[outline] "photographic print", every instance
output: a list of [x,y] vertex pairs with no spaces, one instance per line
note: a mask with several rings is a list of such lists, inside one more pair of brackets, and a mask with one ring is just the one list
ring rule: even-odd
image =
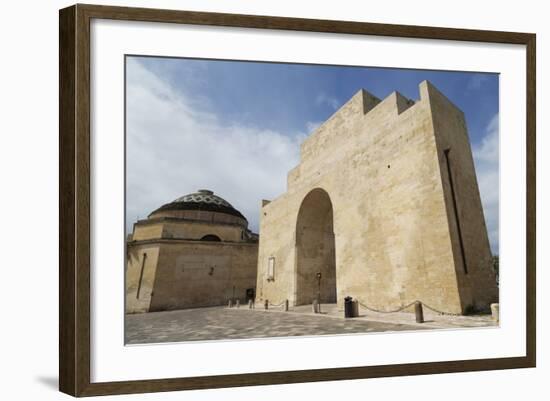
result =
[[498,265],[499,251],[499,77],[497,73],[445,71],[178,58],[129,55],[125,56],[126,190],[125,343],[134,344],[347,334],[498,327],[499,303]]
[[89,5],[76,5],[60,10],[59,207],[60,246],[59,251],[59,390],[75,396],[136,393],[536,367],[535,175],[536,107],[536,34],[528,33],[266,16]]

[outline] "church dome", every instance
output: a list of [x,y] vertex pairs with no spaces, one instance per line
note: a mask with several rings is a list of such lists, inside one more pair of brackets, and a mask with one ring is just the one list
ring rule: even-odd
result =
[[149,217],[161,214],[166,216],[169,212],[188,211],[199,211],[220,213],[237,217],[246,221],[245,217],[227,201],[210,190],[202,189],[196,192],[182,196],[169,203],[162,206],[150,214]]

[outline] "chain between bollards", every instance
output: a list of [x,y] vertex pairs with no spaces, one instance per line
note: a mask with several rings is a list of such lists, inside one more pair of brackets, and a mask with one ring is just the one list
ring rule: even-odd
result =
[[437,309],[432,307],[421,301],[416,300],[408,304],[393,310],[381,310],[370,307],[360,302],[359,301],[359,305],[368,310],[378,313],[395,313],[400,312],[418,303],[420,303],[424,309],[424,307],[432,311],[441,315],[450,316],[461,316],[461,313],[453,313],[441,311]]
[[268,310],[268,307],[278,308],[279,307],[283,307],[284,312],[289,310],[289,300],[287,299],[282,302],[278,304],[272,304],[268,301],[270,300],[266,300],[264,304],[265,309]]

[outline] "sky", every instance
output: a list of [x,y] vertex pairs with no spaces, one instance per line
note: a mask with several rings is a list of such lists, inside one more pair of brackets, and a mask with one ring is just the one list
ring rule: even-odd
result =
[[304,139],[361,88],[382,99],[395,90],[414,101],[419,98],[419,83],[427,79],[465,113],[488,232],[493,254],[498,254],[499,200],[499,88],[498,74],[360,67],[292,64],[127,56],[126,61],[126,228],[130,232],[135,221],[144,218],[155,209],[183,195],[202,189],[209,189],[228,201],[246,217],[252,230],[258,232],[261,199],[274,199],[285,192],[287,172],[299,163],[299,146]]

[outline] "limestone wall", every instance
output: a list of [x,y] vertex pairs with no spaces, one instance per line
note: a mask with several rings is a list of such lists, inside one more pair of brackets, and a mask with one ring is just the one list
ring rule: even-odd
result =
[[191,239],[200,239],[207,235],[214,235],[218,237],[223,241],[234,242],[242,242],[243,240],[242,234],[243,230],[243,227],[235,225],[228,225],[214,224],[199,222],[194,222],[190,224],[184,221],[168,220],[164,223],[162,238],[168,238]]
[[222,305],[226,305],[229,299],[239,299],[242,304],[246,303],[246,289],[255,288],[256,278],[257,246],[253,244],[199,243],[187,241],[171,242],[162,243],[159,258],[159,263],[150,310],[151,311]]
[[[495,284],[496,280],[492,264],[492,257],[473,160],[464,114],[432,85],[428,84],[424,89],[430,100],[439,160],[441,176],[447,208],[447,214],[459,288],[463,308],[472,306],[476,309],[483,308],[493,302],[498,302],[498,290]],[[450,170],[452,177],[452,190],[449,174]],[[455,202],[458,218],[455,214]]]
[[135,225],[132,239],[137,241],[164,238],[198,240],[207,235],[214,235],[218,237],[223,241],[234,242],[240,242],[244,241],[243,234],[244,227],[236,224],[223,224],[195,221],[191,221],[173,218],[156,218],[154,219],[141,221]]
[[159,221],[152,223],[146,221],[135,223],[132,236],[132,240],[137,241],[150,239],[155,238],[161,238],[163,229],[162,221]]
[[160,247],[158,244],[146,244],[142,245],[138,245],[127,248],[127,265],[125,274],[126,278],[126,313],[132,313],[147,312],[150,306],[151,296],[154,286]]
[[[126,312],[131,313],[223,305],[227,304],[229,299],[239,299],[242,304],[246,303],[246,289],[255,288],[256,282],[257,244],[237,243],[203,242],[179,240],[157,240],[150,243],[132,244],[128,249]],[[141,283],[140,296],[136,297],[139,285],[144,254],[147,255]]]
[[[395,92],[381,102],[363,90],[359,92],[302,144],[300,164],[289,173],[287,192],[263,206],[261,211],[257,290],[258,302],[267,299],[276,304],[287,298],[294,304],[299,303],[297,278],[303,270],[296,252],[296,226],[301,203],[308,194],[317,187],[327,192],[332,204],[336,274],[337,299],[340,304],[345,296],[352,296],[376,308],[391,309],[418,299],[449,312],[462,312],[473,299],[465,296],[464,288],[472,288],[473,276],[469,282],[457,277],[456,252],[452,240],[455,229],[449,222],[448,203],[442,178],[439,140],[441,121],[447,119],[446,113],[453,113],[443,99],[434,95],[427,81],[420,84],[420,100],[415,103]],[[488,244],[480,205],[472,201],[466,206],[476,209],[468,219],[478,222],[463,231],[479,249],[471,250],[472,258],[487,254]],[[470,148],[456,146],[456,153],[470,153],[457,159],[457,169],[464,169],[464,176],[475,176],[471,160]],[[461,190],[462,198],[480,196],[470,179]],[[275,256],[275,280],[266,280],[267,259]],[[478,287],[496,288],[488,279]],[[464,126],[463,136],[468,140]]]

